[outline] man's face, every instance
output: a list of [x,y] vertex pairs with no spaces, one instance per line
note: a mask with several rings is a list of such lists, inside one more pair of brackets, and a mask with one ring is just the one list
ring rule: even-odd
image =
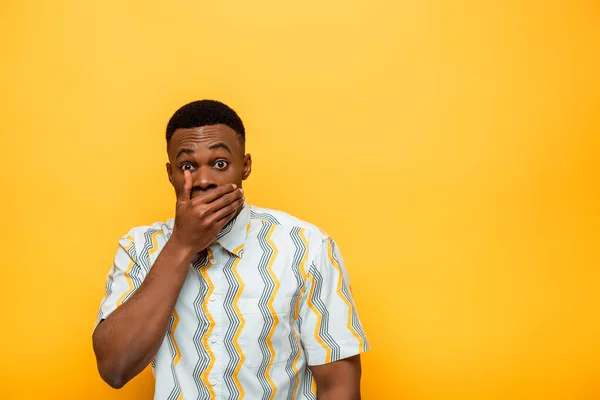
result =
[[245,148],[242,137],[227,125],[219,124],[205,126],[197,128],[176,129],[167,146],[168,157],[167,170],[170,181],[174,188],[176,193],[180,192],[184,184],[184,170],[190,170],[193,179],[191,197],[193,198],[201,193],[215,188],[221,185],[233,183],[242,188],[242,181],[249,177],[251,170],[251,156],[245,154]]

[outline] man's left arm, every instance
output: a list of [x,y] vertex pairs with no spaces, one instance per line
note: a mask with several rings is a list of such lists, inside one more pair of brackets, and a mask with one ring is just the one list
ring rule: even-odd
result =
[[356,355],[323,365],[310,367],[317,386],[317,394],[318,400],[360,400],[360,386],[361,370],[360,355]]
[[301,340],[307,356],[307,361],[316,382],[318,400],[359,400],[361,372],[360,354],[368,350],[369,346],[358,315],[350,289],[349,278],[340,252],[334,240],[328,237],[322,243],[308,268],[301,308]]

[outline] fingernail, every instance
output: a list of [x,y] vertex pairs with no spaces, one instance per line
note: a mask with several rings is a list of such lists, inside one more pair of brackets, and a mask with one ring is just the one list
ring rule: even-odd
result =
[[242,189],[240,189],[240,193],[243,195],[244,194],[244,190]]
[[234,189],[238,188],[237,187],[237,185],[235,184],[233,184]]

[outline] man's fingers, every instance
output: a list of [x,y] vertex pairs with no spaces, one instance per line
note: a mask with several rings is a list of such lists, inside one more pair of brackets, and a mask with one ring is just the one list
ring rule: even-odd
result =
[[236,212],[243,206],[244,202],[244,198],[239,198],[234,201],[228,205],[221,208],[216,211],[213,216],[214,220],[217,223],[224,225],[228,222],[234,217]]
[[234,194],[240,190],[237,190],[237,185],[233,184],[226,184],[228,185],[223,185],[203,193],[194,198],[194,203],[210,204],[233,192]]
[[212,202],[210,206],[213,212],[215,212],[222,208],[226,207],[230,205],[236,201],[241,199],[243,201],[243,189],[236,189],[234,191],[224,195]]
[[191,200],[192,180],[191,172],[188,170],[184,170],[184,184],[180,192],[178,197],[178,201],[183,202]]

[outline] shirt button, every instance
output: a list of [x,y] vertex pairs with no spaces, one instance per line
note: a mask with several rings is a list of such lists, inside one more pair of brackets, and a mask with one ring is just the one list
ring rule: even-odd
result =
[[211,295],[210,297],[210,301],[212,302],[216,301],[216,297],[215,295]]
[[217,381],[215,379],[211,379],[210,382],[210,384],[214,386],[217,385]]
[[217,338],[215,337],[211,337],[210,341],[212,342],[210,343],[215,343],[217,342]]
[[216,262],[217,261],[213,258],[212,258],[209,260],[211,264],[215,264]]

